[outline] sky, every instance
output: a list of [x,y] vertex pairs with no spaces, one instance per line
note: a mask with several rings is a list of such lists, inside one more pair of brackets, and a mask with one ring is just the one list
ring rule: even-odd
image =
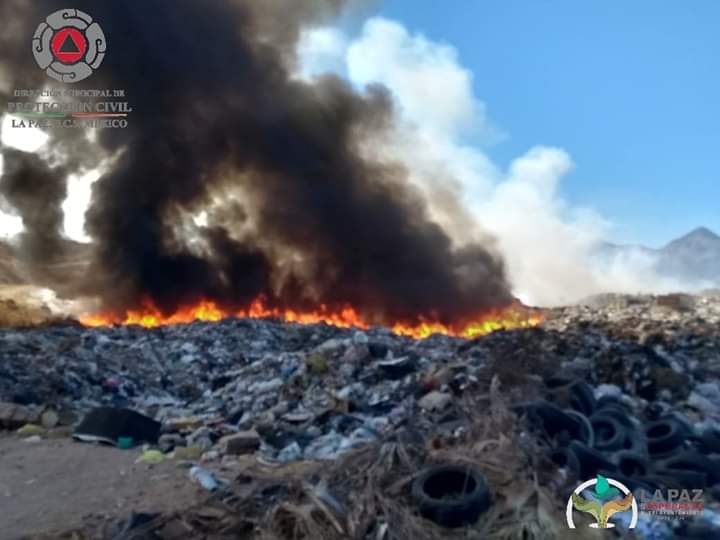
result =
[[485,104],[487,119],[504,137],[494,141],[475,140],[495,163],[503,167],[535,145],[557,146],[568,152],[574,166],[561,180],[558,191],[570,204],[593,208],[611,223],[610,240],[622,243],[641,243],[655,248],[703,224],[720,233],[720,45],[720,2],[712,0],[674,1],[626,0],[501,0],[482,1],[386,0],[376,7],[376,15],[399,21],[412,33],[421,33],[430,40],[454,46],[461,64],[472,73],[473,92]]

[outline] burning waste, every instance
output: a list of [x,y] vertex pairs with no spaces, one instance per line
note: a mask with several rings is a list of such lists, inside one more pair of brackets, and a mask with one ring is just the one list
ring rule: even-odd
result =
[[[102,310],[83,319],[86,324],[139,323],[146,326],[223,318],[227,315],[276,316],[291,321],[324,321],[343,326],[384,325],[406,335],[422,336],[434,332],[471,336],[494,329],[533,325],[534,315],[520,316],[493,241],[456,240],[430,217],[427,200],[410,182],[404,164],[377,162],[362,147],[395,125],[391,96],[380,85],[357,91],[339,77],[329,75],[309,82],[297,79],[295,49],[302,30],[337,14],[346,2],[315,0],[288,7],[287,2],[212,1],[208,3],[152,1],[139,6],[82,1],[73,6],[100,21],[112,51],[91,79],[95,87],[121,89],[133,110],[127,129],[101,129],[92,145],[81,133],[51,132],[49,146],[57,152],[57,164],[4,148],[5,173],[0,181],[0,192],[21,214],[25,227],[20,246],[25,257],[41,264],[62,253],[61,220],[67,175],[98,165],[101,156],[108,165],[94,187],[85,225],[92,242],[87,271],[75,277],[75,294],[101,298]],[[3,19],[17,22],[2,38],[3,51],[12,52],[47,14],[65,7],[60,2],[46,0],[32,3],[3,2]],[[4,54],[0,60],[12,88],[42,88],[45,75],[21,55]],[[213,36],[198,48],[196,36]],[[194,22],[189,36],[187,21]]]
[[[296,45],[303,30],[336,15],[346,1],[155,0],[139,3],[76,1],[73,5],[101,23],[110,51],[85,85],[122,90],[133,111],[126,128],[99,130],[92,141],[81,130],[49,132],[50,157],[4,148],[0,194],[20,213],[25,229],[18,241],[23,260],[43,266],[69,254],[60,228],[68,175],[101,166],[85,222],[92,243],[78,251],[87,261],[60,276],[48,271],[67,297],[98,297],[100,308],[69,324],[0,327],[0,428],[14,431],[0,442],[15,447],[3,456],[0,479],[11,505],[8,536],[69,528],[68,516],[97,516],[102,534],[87,522],[59,537],[126,537],[145,534],[164,539],[208,537],[438,540],[452,527],[467,527],[483,538],[557,539],[567,533],[562,504],[570,488],[596,475],[663,492],[691,476],[717,507],[720,396],[718,392],[720,299],[716,297],[620,297],[619,302],[536,311],[516,301],[492,240],[473,231],[458,239],[432,218],[427,197],[410,182],[406,164],[375,161],[366,146],[396,124],[391,97],[380,85],[357,90],[337,76],[324,76],[308,82],[297,77]],[[29,51],[17,49],[49,13],[67,7],[55,0],[3,1],[0,16],[11,22],[0,36],[0,66],[8,88],[40,88],[46,75],[27,62]],[[60,469],[87,472],[71,481],[137,488],[126,498],[104,500],[86,485],[61,485]],[[163,485],[151,514],[110,515],[107,508],[131,508],[155,481]],[[82,456],[70,439],[110,443],[117,462],[91,450]],[[201,506],[162,506],[191,482]],[[50,473],[29,466],[54,438]],[[69,508],[68,492],[82,499],[82,508]],[[140,454],[126,467],[117,465],[130,451]],[[646,467],[642,475],[623,466],[637,462]],[[58,496],[36,497],[35,487]]]
[[[350,306],[337,313],[328,312],[323,305],[320,310],[311,312],[297,312],[293,310],[267,309],[260,300],[253,302],[248,310],[228,311],[220,308],[215,302],[205,301],[188,308],[182,308],[168,316],[163,314],[150,300],[145,300],[141,310],[128,310],[123,317],[112,313],[88,315],[80,318],[80,322],[87,327],[98,327],[118,324],[125,325],[137,325],[148,328],[189,323],[196,321],[220,321],[231,317],[242,318],[273,318],[292,323],[309,324],[323,323],[342,328],[353,328],[367,329],[371,326]],[[456,325],[446,325],[438,322],[424,321],[416,325],[397,323],[390,326],[391,330],[398,335],[421,338],[436,334],[470,338],[482,335],[499,330],[510,330],[535,326],[541,322],[543,317],[541,311],[528,308],[518,303],[506,308],[489,311],[468,323]]]
[[[291,539],[300,537],[338,540],[358,531],[373,531],[357,538],[453,538],[442,531],[461,523],[472,531],[489,531],[503,539],[526,527],[532,540],[563,538],[567,530],[564,503],[580,482],[600,475],[620,482],[636,492],[669,494],[689,478],[703,494],[704,514],[680,521],[675,537],[667,524],[644,512],[637,524],[643,538],[688,537],[681,533],[701,526],[706,538],[717,536],[709,519],[716,519],[720,404],[718,389],[720,297],[623,297],[594,299],[591,304],[549,310],[541,326],[469,339],[438,335],[420,341],[377,327],[362,329],[251,318],[175,324],[151,331],[136,325],[90,327],[72,324],[0,330],[4,361],[0,373],[0,426],[15,433],[0,439],[4,449],[15,444],[22,453],[3,456],[3,480],[13,491],[9,530],[18,534],[47,528],[31,519],[40,499],[13,470],[24,471],[52,444],[61,463],[96,470],[92,482],[105,486],[106,478],[120,475],[139,490],[196,488],[201,504],[191,507],[181,501],[170,508],[148,498],[148,510],[157,514],[148,525],[159,538],[174,539],[170,523],[187,539],[248,529],[247,538]],[[80,493],[81,507],[58,498],[43,509],[64,531],[71,528],[67,515],[98,514],[97,520],[59,537],[96,538],[96,531],[116,522],[129,528],[136,514],[107,516],[107,504]],[[108,441],[137,462],[125,471],[99,449],[78,449],[69,434],[81,441]],[[55,490],[64,475],[33,470],[43,492]],[[574,519],[582,528],[592,520],[578,511]]]

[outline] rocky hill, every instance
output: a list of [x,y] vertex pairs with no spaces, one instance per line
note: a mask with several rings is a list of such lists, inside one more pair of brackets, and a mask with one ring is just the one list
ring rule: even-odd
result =
[[720,236],[705,227],[694,230],[688,234],[671,242],[660,250],[659,269],[666,274],[689,280],[706,280],[716,282],[720,281]]
[[720,236],[709,229],[704,227],[700,227],[658,249],[654,249],[637,245],[620,245],[609,243],[602,244],[598,251],[600,259],[636,255],[640,255],[652,258],[659,274],[686,283],[704,283],[715,286],[720,285]]

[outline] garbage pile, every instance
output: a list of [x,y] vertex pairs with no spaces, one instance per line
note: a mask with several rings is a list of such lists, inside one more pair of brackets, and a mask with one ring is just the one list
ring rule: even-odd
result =
[[[188,479],[208,491],[208,503],[181,516],[130,516],[103,537],[118,536],[122,527],[154,532],[152,538],[194,537],[301,538],[441,538],[455,527],[473,522],[471,538],[560,538],[565,531],[564,504],[577,484],[597,476],[618,479],[634,490],[702,489],[706,512],[697,518],[659,522],[643,516],[635,532],[642,538],[700,538],[720,535],[714,512],[720,496],[720,295],[602,296],[574,306],[549,310],[542,327],[493,334],[472,340],[439,336],[417,341],[380,328],[361,330],[247,319],[146,329],[128,326],[88,329],[76,324],[0,330],[0,428],[29,431],[40,438],[45,430],[69,429],[78,440],[100,441],[126,448],[145,443],[148,460],[172,456],[189,466]],[[437,491],[431,478],[439,473],[454,495],[434,494],[446,503],[455,501],[463,510],[439,511],[424,498]],[[229,467],[233,474],[223,480],[208,470],[210,462]]]

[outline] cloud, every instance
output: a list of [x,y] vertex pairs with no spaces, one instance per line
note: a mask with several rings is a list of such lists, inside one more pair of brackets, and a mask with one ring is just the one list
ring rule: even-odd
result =
[[359,89],[375,83],[383,84],[392,93],[399,116],[398,126],[383,139],[369,142],[366,151],[377,159],[403,162],[409,170],[410,179],[425,191],[434,219],[450,232],[458,244],[481,237],[485,231],[497,238],[497,247],[504,256],[515,294],[525,301],[540,305],[556,305],[576,301],[586,296],[602,292],[661,292],[688,287],[657,275],[654,269],[655,259],[646,253],[628,252],[598,261],[598,248],[612,230],[612,223],[592,209],[572,206],[562,199],[560,191],[561,180],[575,167],[571,158],[562,148],[535,146],[514,160],[506,171],[500,169],[476,143],[497,141],[503,135],[490,122],[485,104],[474,94],[472,73],[461,65],[457,51],[448,44],[435,42],[418,33],[411,33],[399,22],[377,17],[367,21],[356,38],[339,35],[337,30],[319,30],[316,37],[311,31],[304,40],[317,46],[300,49],[304,77],[310,77],[326,72],[335,72],[345,76]]
[[68,193],[66,198],[62,205],[64,216],[64,234],[69,238],[79,242],[91,242],[91,239],[85,231],[85,213],[90,205],[92,193],[92,186],[100,177],[102,173],[100,167],[81,175],[73,174],[68,177],[67,191]]
[[322,27],[307,31],[303,31],[298,46],[298,54],[302,60],[301,72],[299,76],[309,78],[316,74],[329,73],[343,73],[345,68],[343,55],[348,45],[345,35],[339,29],[328,27]]

